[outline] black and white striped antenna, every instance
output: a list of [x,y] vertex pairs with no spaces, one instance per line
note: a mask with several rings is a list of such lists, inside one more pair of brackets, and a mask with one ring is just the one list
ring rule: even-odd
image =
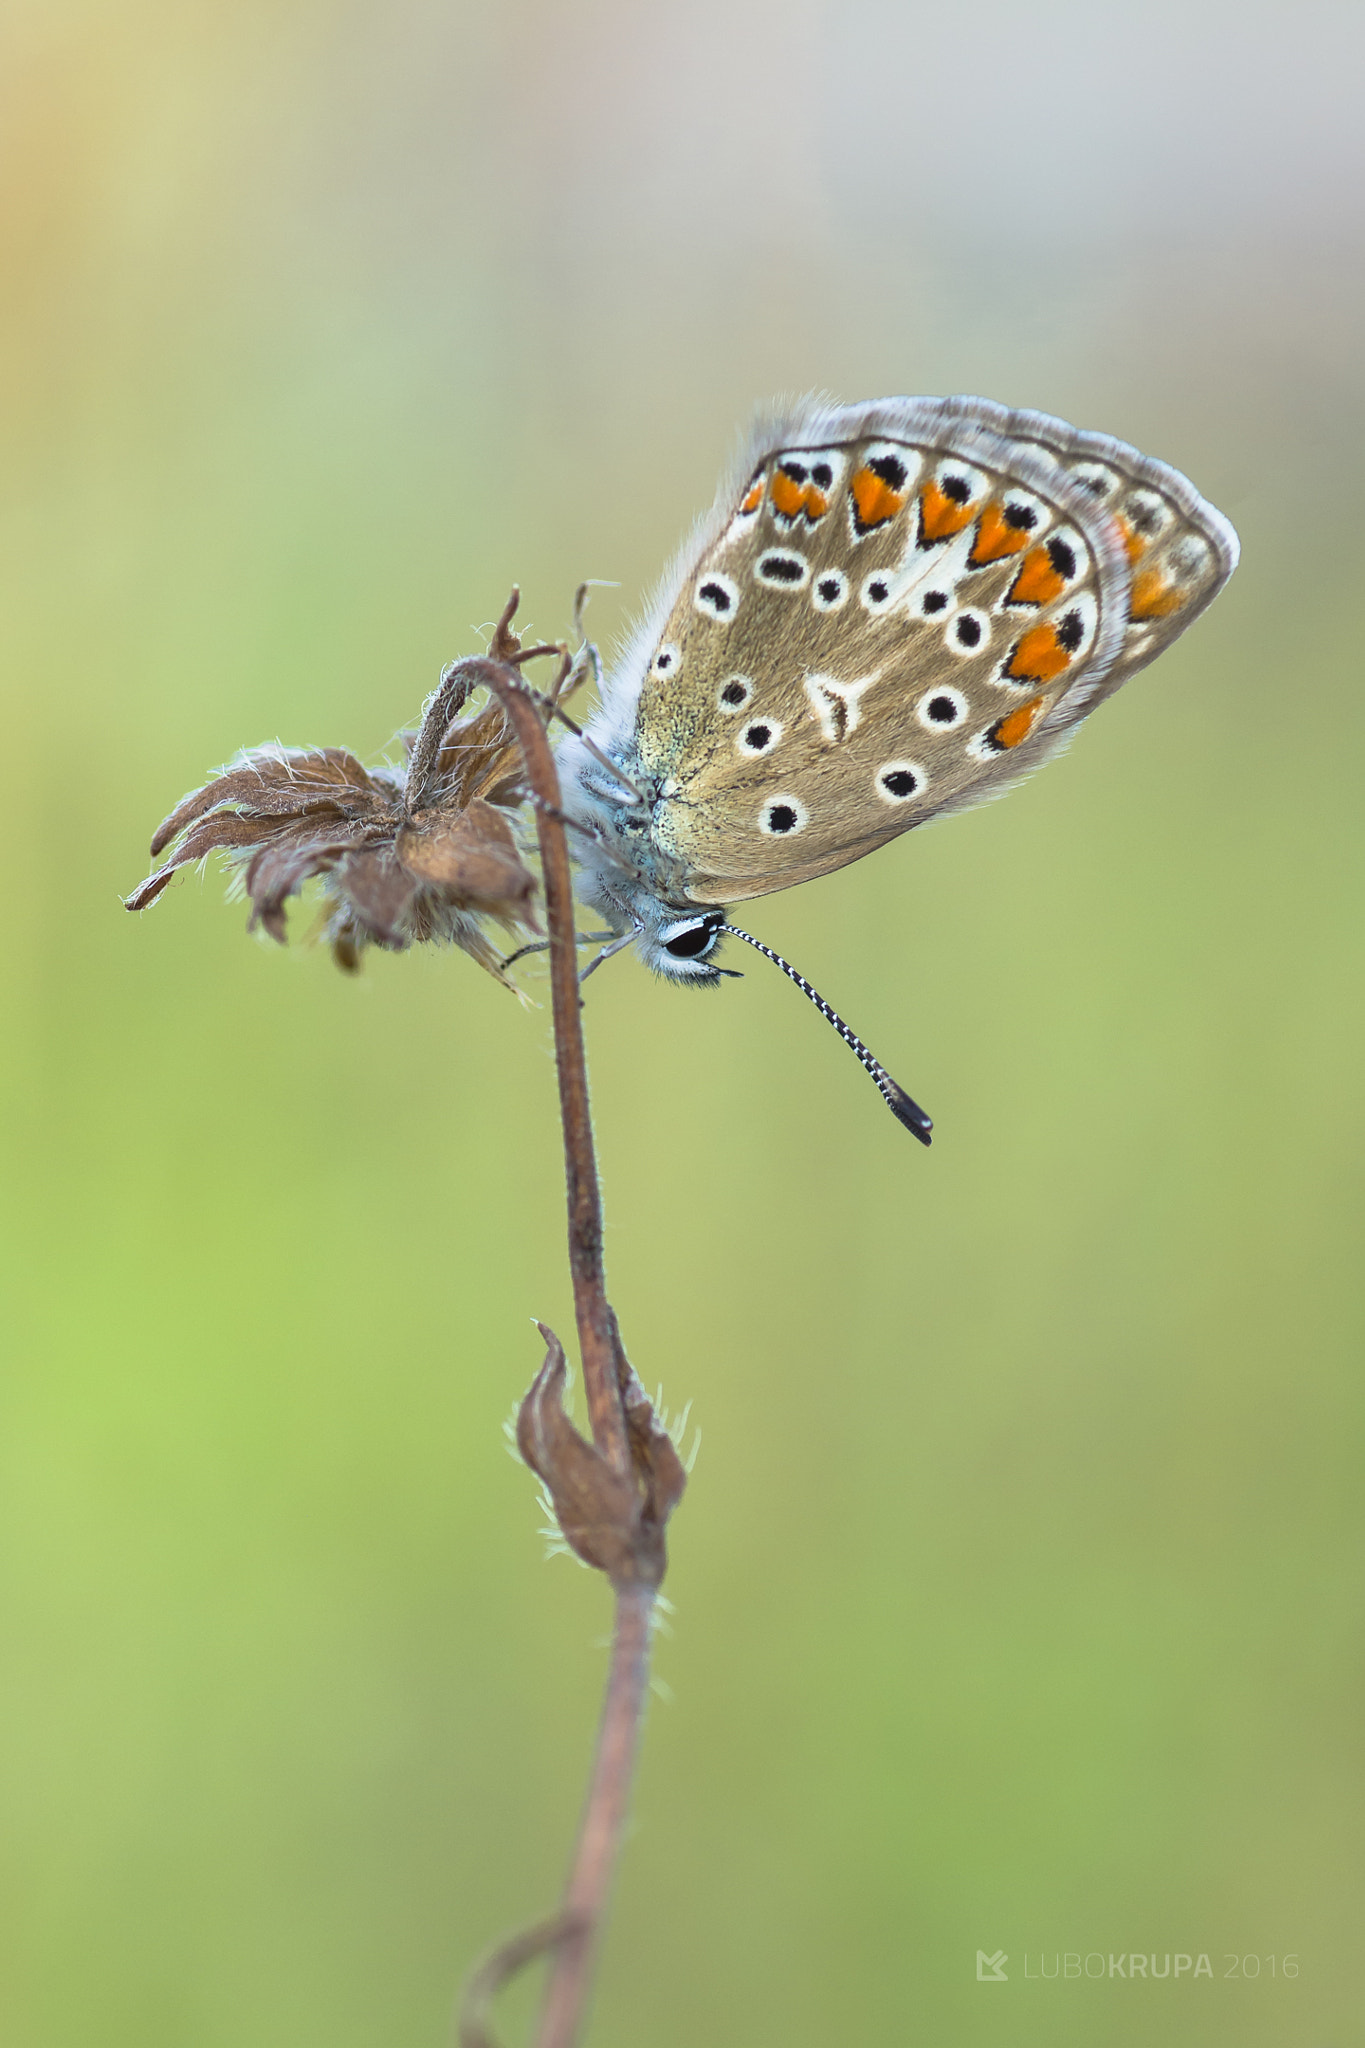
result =
[[740,928],[724,923],[718,928],[729,935],[742,940],[772,962],[804,993],[850,1048],[873,1080],[893,1114],[925,1147],[931,1143],[932,1120],[887,1071],[860,1039],[808,981],[782,956]]

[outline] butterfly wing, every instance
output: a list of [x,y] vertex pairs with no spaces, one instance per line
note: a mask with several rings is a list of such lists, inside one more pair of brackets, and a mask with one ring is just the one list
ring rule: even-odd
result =
[[806,408],[765,425],[681,557],[607,698],[603,726],[661,791],[650,836],[694,903],[728,902],[767,893],[845,864],[927,818],[995,792],[1037,763],[1110,687],[1150,659],[1211,599],[1236,560],[1229,529],[1177,474],[1108,439],[977,400],[888,401],[846,409]]
[[1011,415],[1012,438],[1053,458],[1111,514],[1117,524],[1129,564],[1131,585],[1124,639],[1106,675],[1092,679],[1090,690],[1073,705],[1087,711],[1160,654],[1207,608],[1238,566],[1239,540],[1233,527],[1180,472],[1115,438],[1070,427],[1067,423],[1035,412]]

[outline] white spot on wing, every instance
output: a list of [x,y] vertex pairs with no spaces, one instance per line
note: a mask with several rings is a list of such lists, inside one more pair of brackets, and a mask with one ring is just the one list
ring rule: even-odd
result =
[[938,686],[925,694],[916,706],[916,714],[920,723],[929,731],[946,731],[954,729],[966,721],[969,714],[968,700],[960,690],[946,686]]
[[907,760],[894,760],[885,763],[876,771],[875,786],[881,800],[893,806],[906,802],[922,794],[929,781],[921,764]]
[[828,612],[838,610],[847,602],[849,591],[848,579],[839,569],[828,569],[817,575],[812,588],[812,602],[817,611]]
[[989,616],[979,609],[967,607],[956,613],[950,621],[944,634],[944,644],[950,652],[960,657],[969,658],[984,652],[989,645],[991,630]]
[[791,549],[767,549],[759,557],[754,566],[754,579],[762,585],[776,589],[794,592],[804,587],[810,577],[810,566],[805,557]]
[[736,745],[739,752],[748,756],[760,756],[771,752],[780,740],[784,730],[782,722],[767,716],[755,719],[743,729],[736,739]]
[[796,836],[809,823],[809,813],[800,799],[791,794],[781,793],[765,799],[758,814],[758,829],[766,836],[783,838]]
[[736,715],[748,705],[753,698],[754,686],[750,676],[736,673],[728,676],[717,691],[717,704],[724,715]]
[[860,601],[866,610],[875,616],[888,611],[896,601],[898,594],[894,571],[888,568],[875,570],[865,577],[860,588]]
[[1108,503],[1112,498],[1121,480],[1118,472],[1099,462],[1086,461],[1072,465],[1068,473],[1089,492],[1098,503]]
[[804,688],[826,741],[833,743],[841,741],[854,731],[860,723],[862,694],[879,678],[880,670],[857,680],[842,680],[828,675],[812,674],[805,677]]
[[733,579],[712,569],[699,578],[694,594],[694,608],[704,616],[720,622],[728,622],[738,609],[740,598],[738,586]]

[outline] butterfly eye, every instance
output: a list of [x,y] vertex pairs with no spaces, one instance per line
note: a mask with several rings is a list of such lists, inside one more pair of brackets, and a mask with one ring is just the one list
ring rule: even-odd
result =
[[802,830],[810,819],[806,807],[795,797],[786,794],[770,798],[764,804],[759,817],[759,829],[767,836],[784,837],[793,835]]
[[817,610],[827,612],[839,609],[848,600],[848,580],[841,571],[834,570],[823,573],[816,579],[812,593],[812,602]]
[[694,597],[695,608],[704,615],[717,620],[729,620],[738,608],[739,598],[738,587],[730,578],[713,572],[702,579],[698,585]]
[[917,706],[917,718],[928,730],[952,730],[967,719],[969,709],[967,700],[959,690],[944,687],[935,690],[922,699]]
[[964,656],[973,655],[989,643],[990,623],[986,613],[975,609],[963,609],[951,621],[944,636],[945,643],[951,652]]
[[886,764],[877,771],[876,785],[879,796],[885,801],[894,805],[908,800],[921,792],[927,784],[927,778],[922,768],[916,763],[905,761],[895,761]]
[[719,924],[713,919],[689,924],[678,928],[662,941],[664,949],[675,958],[690,959],[702,957],[710,951],[714,944],[719,930]]
[[772,751],[781,737],[784,729],[781,723],[772,719],[763,719],[748,725],[738,739],[737,745],[741,753],[752,756],[762,755]]

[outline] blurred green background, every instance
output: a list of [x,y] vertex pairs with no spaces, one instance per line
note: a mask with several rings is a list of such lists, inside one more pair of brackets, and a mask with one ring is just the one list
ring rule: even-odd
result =
[[[849,2042],[1343,2046],[1364,2041],[1360,1979],[1361,705],[1359,518],[1365,229],[1362,13],[1346,0],[942,5],[699,0],[695,5],[10,0],[3,27],[3,668],[8,757],[0,1087],[6,1366],[1,1403],[4,2048],[351,2048],[444,2041],[457,1982],[487,1943],[552,1904],[577,1812],[603,1670],[604,1590],[569,1561],[543,1562],[531,1481],[506,1458],[499,1427],[539,1360],[532,1315],[569,1327],[548,1009],[521,1010],[461,956],[378,958],[348,984],[319,950],[252,943],[212,872],[134,923],[119,909],[162,813],[242,743],[342,741],[373,760],[520,581],[536,629],[563,633],[576,580],[604,576],[593,625],[614,636],[701,505],[750,406],[778,391],[981,392],[1121,434],[1184,468],[1242,530],[1243,569],[1209,617],[1022,792],[751,912],[936,1115],[925,1155],[793,991],[759,963],[713,998],[659,987],[625,961],[593,980],[588,1015],[614,1295],[639,1369],[705,1436],[672,1543],[674,1605],[591,2038],[602,2048]],[[1036,1981],[1043,1955],[1208,1951],[1213,1982]],[[1007,1984],[977,1984],[976,1949],[1008,1951]],[[525,1989],[501,2009],[509,2041],[532,2009]]]

